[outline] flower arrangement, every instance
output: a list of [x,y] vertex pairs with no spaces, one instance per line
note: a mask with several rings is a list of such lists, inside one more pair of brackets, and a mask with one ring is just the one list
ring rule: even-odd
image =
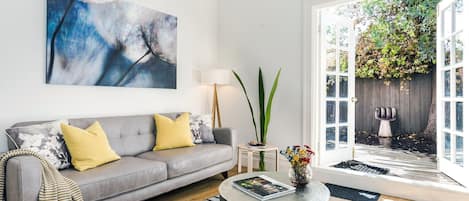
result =
[[300,146],[299,144],[294,146],[288,146],[285,150],[281,150],[280,153],[287,158],[291,165],[290,171],[289,172],[289,176],[292,183],[296,186],[306,185],[312,177],[312,171],[309,165],[311,161],[311,157],[315,155],[310,146],[306,145]]

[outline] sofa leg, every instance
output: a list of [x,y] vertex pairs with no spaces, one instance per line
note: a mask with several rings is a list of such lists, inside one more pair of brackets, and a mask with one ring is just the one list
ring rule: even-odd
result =
[[226,179],[228,178],[228,171],[223,172],[221,173],[225,180]]

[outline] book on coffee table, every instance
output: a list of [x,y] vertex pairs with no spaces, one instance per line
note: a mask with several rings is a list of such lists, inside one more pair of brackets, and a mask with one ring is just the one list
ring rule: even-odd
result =
[[233,186],[243,192],[257,199],[262,201],[271,199],[291,194],[295,192],[295,187],[282,183],[264,175],[260,175],[244,179],[233,181]]

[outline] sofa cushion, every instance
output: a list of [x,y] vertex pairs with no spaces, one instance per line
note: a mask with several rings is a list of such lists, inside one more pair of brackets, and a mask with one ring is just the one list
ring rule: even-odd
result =
[[194,141],[194,143],[198,144],[205,143],[215,143],[214,135],[213,133],[211,115],[191,115],[190,127],[193,135]]
[[81,172],[71,169],[62,170],[61,173],[66,177],[70,178],[78,184],[85,200],[98,200],[108,198],[116,195],[134,190],[156,183],[166,180],[167,178],[166,164],[162,162],[154,161],[133,157],[123,157],[122,159],[87,171]]
[[63,123],[68,125],[68,120],[58,120],[58,121],[36,124],[19,127],[14,127],[6,129],[6,131],[11,138],[8,141],[13,144],[15,148],[22,149],[28,149],[36,152],[43,157],[50,163],[58,169],[64,169],[70,167],[70,158],[64,140],[63,133],[60,126]]
[[[155,144],[155,135],[156,131],[154,118],[153,115],[140,115],[136,116],[123,116],[109,117],[91,118],[69,119],[70,125],[84,129],[88,127],[94,122],[99,121],[106,134],[112,148],[119,156],[133,156],[151,150]],[[167,113],[162,115],[175,119],[178,113]]]
[[231,146],[218,144],[202,144],[191,147],[179,148],[167,150],[156,151],[148,152],[138,155],[137,157],[155,161],[159,161],[167,163],[168,173],[168,178],[172,178],[190,173],[215,165],[232,159],[232,150]]
[[154,151],[184,147],[194,146],[195,144],[193,143],[191,131],[189,126],[190,118],[189,113],[184,113],[174,120],[165,116],[157,114],[154,116],[157,129],[156,138],[156,144],[153,149]]
[[86,129],[82,129],[64,124],[61,124],[61,126],[66,144],[72,158],[72,164],[76,170],[83,171],[94,168],[101,165],[120,159],[120,155],[119,157],[110,146],[106,135],[99,123],[100,122],[96,122]]

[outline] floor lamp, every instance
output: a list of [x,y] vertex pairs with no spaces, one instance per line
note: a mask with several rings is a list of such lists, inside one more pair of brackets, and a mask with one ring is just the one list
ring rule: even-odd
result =
[[212,113],[212,127],[215,128],[215,123],[217,119],[218,121],[218,127],[220,128],[222,127],[220,111],[218,98],[218,94],[217,87],[223,85],[228,85],[230,84],[232,75],[230,70],[224,69],[212,69],[204,71],[203,71],[201,76],[201,80],[203,84],[213,85],[213,92]]

